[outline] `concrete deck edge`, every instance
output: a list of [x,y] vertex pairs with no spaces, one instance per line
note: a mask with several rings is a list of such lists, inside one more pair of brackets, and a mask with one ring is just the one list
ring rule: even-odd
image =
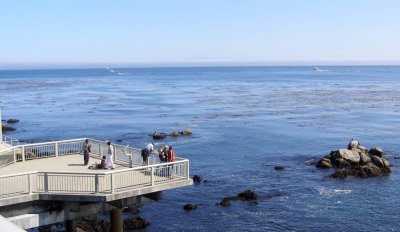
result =
[[107,194],[76,194],[54,193],[37,193],[26,195],[16,196],[0,200],[0,207],[10,205],[32,201],[40,200],[49,201],[68,201],[91,202],[107,202],[146,194],[156,192],[192,185],[194,180],[190,179],[182,179],[176,181],[158,185],[145,187],[138,189],[130,189],[120,192],[113,193]]

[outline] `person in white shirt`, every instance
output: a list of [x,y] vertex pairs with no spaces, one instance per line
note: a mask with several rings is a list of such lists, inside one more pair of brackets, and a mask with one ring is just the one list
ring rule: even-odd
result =
[[113,168],[111,169],[115,169],[115,167],[113,161],[114,152],[114,148],[110,141],[107,141],[108,149],[105,165],[106,169]]

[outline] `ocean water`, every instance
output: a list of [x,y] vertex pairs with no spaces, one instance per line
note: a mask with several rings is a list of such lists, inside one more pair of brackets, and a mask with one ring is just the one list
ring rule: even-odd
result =
[[[323,71],[313,72],[311,67],[224,67],[202,68],[162,68],[54,70],[0,71],[0,99],[3,104],[3,118],[18,118],[17,131],[6,134],[26,142],[34,142],[89,137],[103,140],[108,139],[140,148],[153,139],[148,135],[155,131],[166,132],[188,128],[193,131],[193,136],[172,138],[155,142],[173,145],[176,155],[190,159],[191,176],[198,175],[208,182],[179,189],[164,191],[162,201],[145,203],[140,209],[140,216],[150,221],[151,225],[142,231],[396,231],[400,230],[400,174],[398,168],[400,161],[393,158],[400,152],[399,132],[400,110],[400,66],[377,66],[347,67],[321,67]],[[350,138],[356,138],[366,147],[382,146],[393,168],[389,176],[370,179],[358,179],[334,180],[325,178],[333,170],[320,170],[308,164],[334,150],[346,147]],[[223,197],[236,195],[247,189],[253,189],[261,198],[256,204],[238,201],[225,208],[216,205]],[[198,209],[188,212],[182,210],[185,203],[198,204]],[[273,170],[276,165],[286,166],[283,171]]]

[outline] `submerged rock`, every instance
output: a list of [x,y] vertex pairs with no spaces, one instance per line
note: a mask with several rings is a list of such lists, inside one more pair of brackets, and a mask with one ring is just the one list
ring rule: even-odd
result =
[[197,209],[197,205],[191,204],[185,204],[183,208],[185,209],[183,210],[192,210]]
[[191,135],[192,133],[193,132],[189,129],[186,129],[181,132],[180,133],[180,134],[185,135]]
[[229,201],[225,201],[223,200],[218,203],[217,204],[223,207],[227,207],[230,206],[230,202]]
[[2,124],[2,131],[15,131],[16,129],[10,126]]
[[167,135],[165,133],[159,132],[154,132],[152,135],[153,139],[164,139]]
[[175,137],[179,136],[181,134],[177,131],[172,131],[174,132],[171,132],[170,136]]
[[240,193],[236,196],[225,197],[216,205],[222,205],[220,206],[226,207],[230,205],[230,201],[235,201],[239,200],[244,201],[255,201],[258,199],[258,195],[252,190],[249,189]]
[[163,139],[167,137],[167,136],[176,137],[180,136],[181,135],[191,135],[192,133],[193,132],[189,129],[184,129],[186,130],[180,131],[175,130],[168,134],[163,132],[155,132],[152,134],[150,135],[154,138],[152,139]]
[[201,182],[201,177],[197,175],[194,175],[193,178],[193,182],[197,184],[200,184]]
[[19,122],[19,120],[18,119],[10,118],[12,119],[8,119],[7,122],[8,123],[10,124]]
[[317,162],[316,167],[321,168],[336,168],[336,172],[330,175],[331,178],[343,179],[349,176],[353,176],[357,177],[364,178],[388,175],[391,171],[389,161],[383,157],[383,151],[381,147],[376,147],[368,151],[366,147],[361,146],[357,141],[353,139],[349,144],[347,149],[340,149],[332,152]]
[[280,171],[278,170],[283,170],[286,168],[283,166],[275,166],[274,169]]
[[241,200],[248,200],[246,201],[253,200],[257,200],[258,198],[257,194],[252,190],[249,189],[245,191],[238,194],[238,198],[239,196]]
[[[96,215],[92,215],[90,216],[86,216],[81,218],[77,220],[77,230],[79,230],[87,232],[106,232],[110,231],[110,226],[111,228],[110,222],[103,220],[99,219]],[[130,218],[124,219],[123,225],[124,229],[124,230],[128,230],[139,229],[147,227],[151,223],[146,220],[145,219],[140,217],[135,217],[137,218]]]
[[131,218],[125,219],[123,223],[124,227],[124,230],[126,230],[141,229],[146,227],[151,224],[149,222],[143,218],[139,217],[135,217],[137,218]]
[[87,232],[108,232],[110,228],[110,223],[104,220],[99,219],[97,216],[98,215],[93,215],[89,216],[83,217],[77,220],[77,228]]

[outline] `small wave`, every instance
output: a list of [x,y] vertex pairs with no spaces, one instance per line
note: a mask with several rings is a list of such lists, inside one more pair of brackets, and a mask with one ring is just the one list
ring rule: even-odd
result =
[[335,195],[344,194],[349,194],[353,191],[352,190],[342,189],[333,189],[327,188],[320,186],[318,186],[314,188],[319,194],[320,196],[329,198]]
[[352,192],[352,190],[340,189],[334,189],[335,194],[336,193],[343,194],[348,194]]

